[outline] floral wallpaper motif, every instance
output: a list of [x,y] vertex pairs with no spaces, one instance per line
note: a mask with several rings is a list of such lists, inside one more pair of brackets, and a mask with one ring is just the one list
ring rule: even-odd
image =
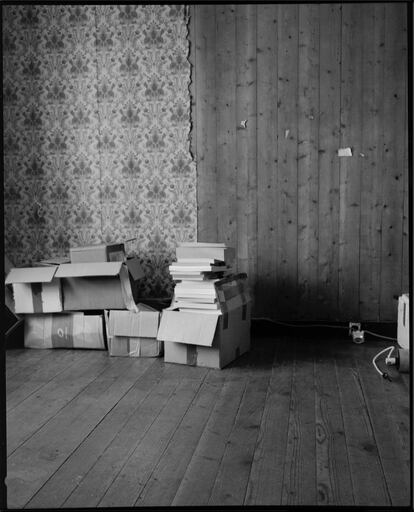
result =
[[3,55],[5,251],[16,264],[23,264],[43,258],[68,254],[68,246],[135,239],[127,244],[128,253],[140,256],[146,272],[143,295],[160,297],[172,292],[167,268],[174,255],[177,242],[196,239],[196,173],[189,149],[190,112],[187,16],[185,6],[137,5],[20,5],[3,7]]

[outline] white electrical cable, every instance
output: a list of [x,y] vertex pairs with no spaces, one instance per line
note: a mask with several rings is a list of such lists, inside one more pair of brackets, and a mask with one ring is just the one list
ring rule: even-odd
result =
[[388,351],[389,352],[387,357],[388,359],[391,355],[391,354],[395,348],[396,347],[392,346],[384,349],[377,353],[372,360],[372,363],[377,372],[383,377],[388,379],[391,380],[386,372],[382,372],[378,367],[376,363],[376,359],[377,360],[379,356]]

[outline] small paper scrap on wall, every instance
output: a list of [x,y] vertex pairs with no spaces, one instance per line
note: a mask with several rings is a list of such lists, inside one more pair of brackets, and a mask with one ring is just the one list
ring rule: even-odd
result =
[[350,147],[346,147],[348,148],[339,148],[338,151],[338,155],[339,157],[352,156],[352,151]]

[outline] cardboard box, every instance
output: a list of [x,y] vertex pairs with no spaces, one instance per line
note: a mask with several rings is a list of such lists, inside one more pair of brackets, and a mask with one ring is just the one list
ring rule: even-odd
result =
[[137,311],[136,305],[139,279],[144,275],[137,258],[133,258],[124,262],[107,262],[64,264],[59,266],[56,272],[56,277],[62,281],[63,303],[63,310],[68,311],[111,309],[127,309],[133,311]]
[[123,243],[113,244],[103,244],[96,244],[87,246],[73,247],[70,248],[70,262],[73,263],[96,262],[109,262],[122,261],[126,260],[125,247]]
[[60,314],[40,315],[28,315],[24,318],[25,324],[24,345],[28,348],[48,349],[49,348],[66,348],[105,349],[104,326],[104,322],[103,315],[86,315],[82,313],[64,313]]
[[110,356],[139,357],[158,357],[162,355],[163,351],[163,342],[156,339],[157,338],[127,337],[115,336],[117,337],[108,338],[108,350]]
[[214,368],[222,368],[250,349],[250,299],[247,287],[247,277],[244,273],[218,281],[215,285],[220,309],[216,311],[199,311],[185,312],[170,308],[165,309],[162,313],[158,334],[158,339],[164,341],[165,361],[169,362]]
[[397,335],[398,343],[401,348],[405,349],[409,349],[409,325],[410,321],[409,304],[409,294],[404,294],[399,297],[398,304],[398,314]]
[[[158,338],[164,338],[164,361],[168,362],[220,369],[226,366],[241,355],[250,350],[250,302],[227,313],[227,319],[222,315],[211,315],[203,313],[185,313],[177,311],[163,311]],[[188,329],[191,324],[192,328]]]
[[57,266],[51,266],[49,267],[38,267],[16,268],[11,269],[5,281],[6,286],[11,284],[13,289],[14,309],[14,313],[44,313],[61,312],[63,308],[60,281],[55,277]]
[[40,260],[32,263],[33,267],[53,266],[52,265],[58,266],[62,264],[70,263],[70,258],[66,256],[62,257],[57,257],[46,259]]
[[140,303],[136,305],[139,312],[114,310],[105,312],[106,320],[108,343],[109,355],[114,356],[147,357],[156,357],[161,355],[163,350],[163,345],[162,341],[157,340],[157,336],[160,313],[149,306]]

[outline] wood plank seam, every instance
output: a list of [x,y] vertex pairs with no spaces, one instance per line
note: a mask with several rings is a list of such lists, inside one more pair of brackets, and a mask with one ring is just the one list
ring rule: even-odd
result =
[[[164,404],[152,420],[150,424],[146,426],[146,427],[142,434],[128,451],[128,454],[125,458],[119,469],[112,478],[108,485],[107,492],[124,468],[133,454],[136,449],[142,441],[143,437],[147,434],[154,423],[163,412],[163,410],[168,406],[168,399]],[[99,458],[89,469],[85,474],[82,481],[85,480],[94,469],[96,465],[99,461]],[[75,493],[78,487],[75,487],[65,500],[63,504],[64,506],[70,500]],[[179,385],[178,381],[171,389],[169,396],[169,399],[175,393]],[[117,434],[114,439],[116,439],[117,435],[123,432],[125,426],[127,426],[131,418],[129,418],[127,422]],[[106,454],[107,450],[111,447],[112,441],[105,449],[102,455],[102,457]],[[107,493],[106,491],[105,493],[101,495],[98,501],[101,501]],[[135,411],[131,417],[137,412]],[[150,396],[152,392],[151,390]]]
[[[119,400],[116,402],[114,404],[91,429],[84,438],[80,439],[79,442],[67,456],[55,471],[43,484],[30,499],[28,503],[30,504],[31,501],[36,498],[36,495],[40,494],[43,490],[48,485],[50,480],[56,475],[62,467],[66,465],[67,461],[72,458],[72,457],[85,442],[87,445],[89,439],[93,436],[95,431],[99,428],[99,426],[107,417],[118,405],[128,393],[130,393],[138,381],[143,378],[147,371],[151,371],[152,366],[156,363],[153,360],[150,365],[141,373],[137,374],[136,379],[131,381],[132,383],[129,388],[125,390],[124,394],[120,396]],[[76,490],[76,485],[75,487],[72,491]],[[133,411],[130,413],[133,414]]]
[[[264,399],[264,404],[263,408],[261,412],[260,421],[260,427],[257,432],[257,435],[253,453],[256,453],[260,436],[260,432],[266,408],[266,404],[269,398],[272,381],[273,376],[275,371],[275,362],[277,355],[277,347],[274,347],[274,351],[273,355],[272,366],[268,381],[266,393]],[[246,505],[247,497],[248,497],[249,485],[248,485],[251,477],[253,465],[254,457],[250,466],[248,475],[246,488],[244,494],[242,502],[243,505]]]
[[[242,396],[240,402],[239,401],[237,412],[234,418],[233,424],[229,434],[228,438],[230,438],[232,433],[234,430],[235,425],[240,412],[243,401],[246,394],[247,386],[248,383],[246,379]],[[225,456],[227,449],[227,441],[226,443],[226,447],[222,454],[219,466],[219,469],[214,480],[214,482],[212,486],[211,490],[212,492],[215,487],[219,477],[221,464]],[[211,495],[210,496],[207,505],[210,505]]]
[[[28,441],[58,415],[62,410],[79,396],[84,390],[104,373],[107,369],[107,367],[103,367],[99,373],[89,382],[79,389],[77,393],[66,403],[59,408],[52,416],[47,419],[47,421],[40,426],[34,431],[15,448],[11,452],[7,453],[9,458],[21,446]],[[23,401],[22,403],[26,400]]]
[[[166,406],[167,406],[168,402],[167,401],[154,418],[152,422],[147,427],[142,435],[133,446],[130,450],[128,456],[127,456],[117,472],[113,476],[111,481],[108,485],[107,490],[103,493],[98,502],[97,507],[99,506],[99,502],[103,500],[113,483],[117,478],[127,464],[132,455],[139,444],[142,440],[142,439],[163,411]],[[71,497],[76,491],[76,486],[69,495],[63,504],[64,505]],[[95,463],[88,471],[83,478],[85,479],[93,469],[95,465]],[[178,382],[175,387],[171,391],[171,396],[178,387]]]
[[377,448],[379,462],[384,479],[386,487],[387,495],[390,503],[392,503],[391,493],[390,492],[389,485],[384,468],[383,462],[378,449],[378,443],[376,437],[375,430],[371,416],[371,409],[369,405],[369,401],[364,390],[364,386],[362,384],[360,372],[357,361],[356,362],[355,366],[356,368],[355,374],[357,385],[358,383],[359,390],[364,401],[365,406],[368,414],[367,415],[369,422],[370,429]]
[[[344,410],[342,401],[341,396],[341,390],[339,385],[339,381],[338,368],[336,357],[333,357],[333,361],[335,369],[336,384],[336,388],[339,399],[340,404],[341,418],[342,425],[344,426],[344,438],[346,449],[346,453],[347,457],[348,467],[351,468],[349,456],[348,442],[348,438],[346,434],[345,424],[344,417]],[[352,470],[351,472],[351,477],[352,495],[355,496],[355,492],[354,481],[352,475]],[[341,25],[342,27],[342,22]]]
[[[75,360],[70,364],[62,369],[52,377],[51,377],[40,386],[38,388],[34,388],[31,393],[24,398],[23,398],[12,407],[8,408],[7,409],[7,413],[9,413],[22,403],[25,400],[29,398],[35,393],[41,391],[43,387],[47,385],[63,372],[70,368],[78,363],[79,362]],[[31,375],[32,375],[37,372],[36,368]]]
[[151,479],[152,476],[156,470],[161,460],[168,448],[170,440],[172,439],[182,423],[184,418],[196,400],[200,393],[200,391],[209,373],[210,372],[205,372],[204,376],[200,382],[196,392],[193,397],[186,410],[183,414],[180,420],[171,434],[162,452],[159,456],[141,491],[134,501],[134,505],[135,507],[140,497],[145,494],[146,488]]
[[[97,505],[99,507],[100,503],[103,501],[110,490],[112,485],[126,466],[136,450],[140,445],[145,434],[148,433],[151,427],[164,409],[168,405],[168,401],[147,428],[144,433],[138,441],[130,452],[128,456],[123,463],[121,467],[112,480],[112,483],[108,487],[104,494],[101,497]],[[186,410],[187,411],[197,394],[199,389],[207,374],[205,374],[201,382],[198,383],[197,392],[195,393]],[[157,460],[156,464],[158,463],[164,452],[168,446],[167,442],[161,454]],[[168,438],[169,441],[176,430],[177,426]],[[153,471],[152,471],[145,482],[147,483]],[[135,501],[140,497],[138,496],[133,500]],[[146,484],[142,487],[142,492],[144,489]],[[180,421],[181,423],[182,417]]]
[[[294,403],[294,393],[293,391],[296,378],[296,355],[297,347],[295,342],[294,346],[292,367],[291,386],[291,390],[289,402],[289,412],[287,421],[286,426],[288,433],[292,415],[293,415],[293,408],[292,404]],[[285,469],[287,454],[288,451],[286,446],[284,463],[284,467],[282,483],[281,488],[281,505],[284,505],[283,500],[284,496],[285,482],[285,476],[286,472]],[[287,433],[286,441],[286,445],[288,441],[288,435]]]
[[[157,362],[154,360],[150,366],[145,369],[143,373],[137,374],[136,378],[131,387],[126,391],[124,395],[120,397],[119,401],[112,406],[108,411],[89,432],[84,439],[81,439],[78,445],[68,456],[50,477],[45,482],[39,490],[34,494],[29,503],[39,494],[49,485],[49,483],[59,471],[76,453],[83,445],[87,445],[90,439],[92,439],[95,434],[99,429],[101,424],[105,422],[114,409],[118,408],[120,403],[125,397],[137,384],[141,379],[145,378],[147,372],[151,372],[154,365]],[[121,427],[125,425],[125,424],[136,411],[136,409],[147,397],[153,388],[149,388],[144,396],[140,400],[136,406],[136,408],[132,408]],[[75,491],[79,484],[79,482],[66,497],[65,502],[69,497]],[[93,468],[93,463],[83,475],[82,479],[85,478],[89,471]],[[114,436],[117,435],[115,431]]]

